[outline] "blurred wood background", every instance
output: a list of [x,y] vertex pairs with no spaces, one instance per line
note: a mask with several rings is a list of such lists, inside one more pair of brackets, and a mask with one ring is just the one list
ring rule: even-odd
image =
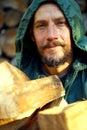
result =
[[[24,0],[18,1],[20,0],[0,0],[0,63],[5,60],[9,61],[11,64],[15,65],[16,61],[15,60],[15,53],[16,55],[15,48],[15,38],[17,30],[20,20],[28,5],[32,0]],[[83,16],[85,28],[86,30],[86,36],[87,34],[87,0],[76,0],[80,6]]]

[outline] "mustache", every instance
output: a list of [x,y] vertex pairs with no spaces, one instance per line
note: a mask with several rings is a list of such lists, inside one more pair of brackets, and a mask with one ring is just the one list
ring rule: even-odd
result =
[[45,49],[53,46],[65,46],[65,42],[63,41],[55,41],[53,42],[47,42],[40,46],[41,49]]

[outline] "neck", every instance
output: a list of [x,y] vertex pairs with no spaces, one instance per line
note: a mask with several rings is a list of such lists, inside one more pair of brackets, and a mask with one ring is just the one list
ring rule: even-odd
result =
[[56,75],[60,76],[67,72],[72,62],[72,60],[68,60],[70,61],[67,61],[63,64],[59,65],[55,67],[49,67],[49,66],[45,64],[44,67],[47,73],[52,75]]

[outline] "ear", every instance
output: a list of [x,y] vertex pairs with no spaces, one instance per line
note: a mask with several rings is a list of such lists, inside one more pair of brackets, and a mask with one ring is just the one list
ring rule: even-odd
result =
[[32,28],[30,28],[29,31],[30,36],[33,42],[35,41],[35,38],[34,37]]

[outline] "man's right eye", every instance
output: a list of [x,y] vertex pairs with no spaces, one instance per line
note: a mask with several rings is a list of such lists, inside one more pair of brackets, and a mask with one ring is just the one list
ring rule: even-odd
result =
[[43,29],[47,26],[44,24],[39,24],[35,27],[42,29]]

